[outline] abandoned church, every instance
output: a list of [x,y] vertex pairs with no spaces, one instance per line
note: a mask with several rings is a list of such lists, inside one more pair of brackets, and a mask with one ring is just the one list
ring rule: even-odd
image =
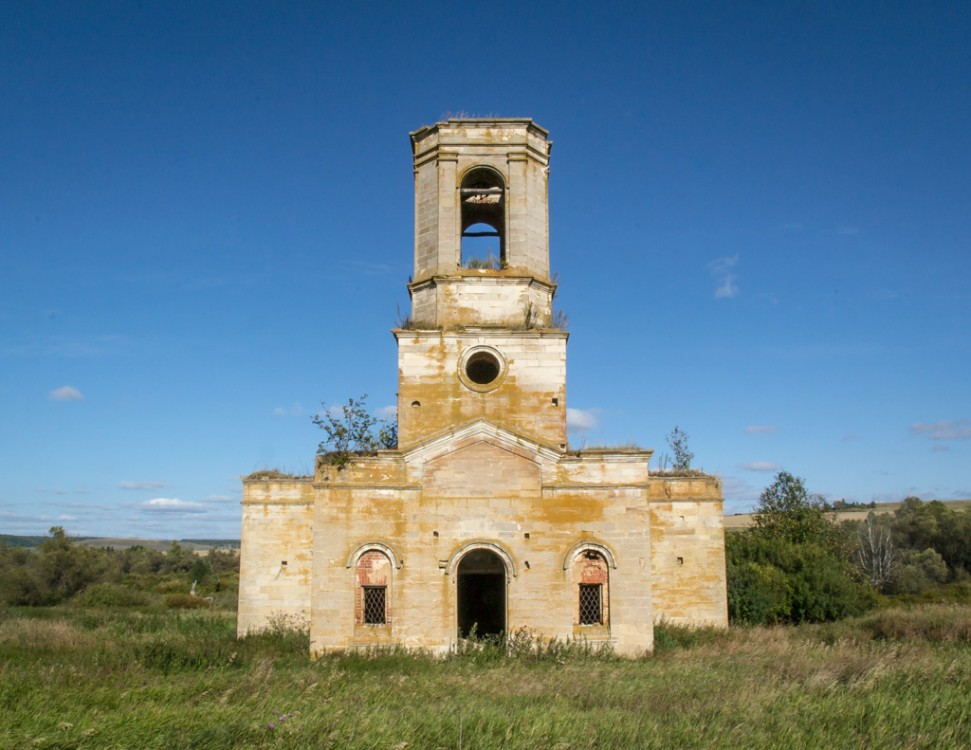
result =
[[[398,347],[398,448],[353,457],[341,468],[319,456],[313,477],[287,477],[268,471],[243,478],[239,634],[261,629],[280,616],[309,621],[312,653],[391,644],[444,652],[466,637],[526,631],[538,639],[580,640],[609,645],[619,654],[636,655],[652,649],[654,621],[726,626],[727,612],[721,483],[709,475],[650,474],[650,450],[634,448],[572,450],[567,443],[566,374],[567,332],[559,327],[551,305],[556,287],[549,268],[548,176],[551,145],[548,132],[529,119],[451,119],[411,132],[415,191],[414,273],[408,288],[412,303],[410,322],[393,331]],[[484,235],[493,238],[499,255],[484,262],[463,262],[463,243]]]

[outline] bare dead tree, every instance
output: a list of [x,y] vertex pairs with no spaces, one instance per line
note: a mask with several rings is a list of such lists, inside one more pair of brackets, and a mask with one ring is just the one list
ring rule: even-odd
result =
[[858,546],[854,556],[855,561],[863,571],[873,586],[879,590],[883,589],[889,581],[896,552],[889,525],[881,522],[874,513],[870,511],[858,534]]

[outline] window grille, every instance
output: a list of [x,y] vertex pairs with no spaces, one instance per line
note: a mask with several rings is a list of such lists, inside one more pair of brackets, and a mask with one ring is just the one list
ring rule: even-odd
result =
[[603,620],[602,614],[602,584],[579,584],[579,623],[582,625],[602,624]]
[[363,586],[363,618],[364,624],[386,624],[386,586]]

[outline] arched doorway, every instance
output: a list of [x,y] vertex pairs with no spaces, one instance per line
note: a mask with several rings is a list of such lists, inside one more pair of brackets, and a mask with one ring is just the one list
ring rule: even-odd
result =
[[475,549],[463,556],[457,568],[457,601],[459,638],[467,638],[474,632],[477,637],[498,636],[506,631],[506,570],[503,561],[496,553],[486,549]]

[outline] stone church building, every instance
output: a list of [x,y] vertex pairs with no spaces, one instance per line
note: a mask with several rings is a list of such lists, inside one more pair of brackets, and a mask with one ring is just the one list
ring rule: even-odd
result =
[[[653,623],[660,618],[677,623],[727,625],[727,612],[721,484],[714,476],[651,475],[648,464],[652,451],[632,448],[573,450],[567,442],[566,357],[568,333],[559,327],[552,306],[556,286],[549,269],[548,182],[551,145],[548,132],[529,119],[452,119],[411,132],[415,182],[415,235],[410,322],[393,331],[398,347],[398,448],[355,457],[340,470],[320,457],[313,477],[284,477],[269,471],[244,477],[238,629],[241,634],[262,628],[281,615],[309,621],[312,653],[395,644],[442,652],[468,636],[527,631],[539,639],[574,639],[611,644],[617,653],[637,655],[653,648]],[[496,250],[495,258],[478,263],[462,256],[485,236]]]

